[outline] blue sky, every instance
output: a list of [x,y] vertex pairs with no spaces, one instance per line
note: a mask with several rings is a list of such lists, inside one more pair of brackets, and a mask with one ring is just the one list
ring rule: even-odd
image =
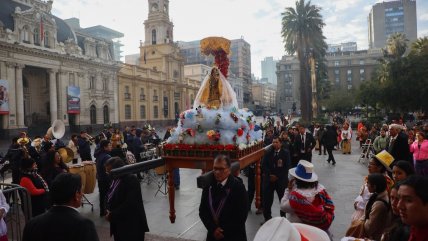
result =
[[[252,72],[260,78],[261,72],[261,60],[267,56],[273,56],[276,60],[285,54],[280,34],[281,28],[281,13],[286,7],[295,6],[295,0],[170,0],[170,17],[174,24],[174,41],[188,41],[200,39],[210,36],[222,36],[230,39],[243,38],[251,44],[252,58]],[[139,40],[144,40],[144,27],[143,23],[148,17],[148,0],[55,0],[53,6],[53,14],[61,18],[79,17],[82,28],[97,25],[103,25],[126,34],[122,40],[124,55],[138,53]],[[367,38],[367,17],[372,5],[378,1],[374,0],[312,0],[312,4],[321,6],[324,20],[326,24],[324,31],[328,43],[338,43],[350,41],[356,41],[360,50],[368,47]],[[428,0],[417,0],[418,37],[428,36]]]

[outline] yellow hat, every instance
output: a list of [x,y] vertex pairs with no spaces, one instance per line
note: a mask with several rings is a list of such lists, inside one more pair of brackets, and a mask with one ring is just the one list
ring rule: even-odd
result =
[[17,141],[17,143],[21,145],[25,145],[29,143],[29,139],[26,137],[22,138],[19,138]]
[[385,150],[381,151],[381,152],[374,156],[381,164],[385,166],[388,171],[392,171],[391,170],[390,166],[394,160],[394,157],[389,153]]

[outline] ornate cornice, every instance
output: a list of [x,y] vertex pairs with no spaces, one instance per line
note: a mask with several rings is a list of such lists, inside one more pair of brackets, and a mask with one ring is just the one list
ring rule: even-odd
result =
[[40,58],[52,59],[62,61],[70,61],[77,62],[86,66],[105,68],[113,69],[115,71],[119,71],[123,63],[117,62],[105,63],[98,61],[93,61],[86,59],[82,57],[73,56],[68,54],[62,54],[34,48],[30,48],[23,46],[18,43],[13,44],[0,41],[0,49],[4,49],[16,53],[25,54],[34,56]]

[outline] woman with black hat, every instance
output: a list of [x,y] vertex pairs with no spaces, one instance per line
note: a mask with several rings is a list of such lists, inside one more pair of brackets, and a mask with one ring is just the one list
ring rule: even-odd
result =
[[21,174],[20,185],[28,190],[31,196],[32,212],[32,217],[34,217],[45,212],[47,207],[47,194],[49,191],[48,186],[44,179],[38,174],[37,169],[37,164],[33,159],[29,158],[27,159],[22,159],[21,164]]

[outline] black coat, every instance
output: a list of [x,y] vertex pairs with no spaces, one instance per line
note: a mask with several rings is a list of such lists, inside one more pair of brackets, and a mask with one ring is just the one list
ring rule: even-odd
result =
[[394,142],[390,145],[390,136],[387,140],[388,145],[387,149],[389,153],[393,156],[395,160],[394,161],[404,160],[410,162],[413,166],[413,158],[410,152],[410,148],[408,142],[408,137],[405,133],[401,132],[399,132]]
[[224,206],[219,217],[219,227],[224,230],[223,234],[225,238],[220,241],[247,241],[245,225],[248,213],[248,196],[243,183],[231,175],[230,175],[225,185],[221,191],[218,191],[215,180],[212,185],[203,189],[199,211],[199,215],[204,225],[208,231],[207,236],[207,241],[215,241],[213,233],[218,226],[215,223],[210,209],[209,196],[210,189],[212,189],[213,199],[221,195],[222,191],[227,192],[225,191],[229,190],[229,194],[226,199]]
[[265,154],[262,164],[263,173],[265,176],[265,178],[263,178],[263,182],[269,182],[269,177],[270,175],[274,175],[279,179],[276,181],[284,185],[287,185],[288,181],[288,171],[291,167],[291,160],[289,151],[282,149],[281,148],[277,156],[275,156],[275,152],[272,148],[269,152]]
[[79,212],[69,207],[61,206],[54,206],[49,211],[30,220],[25,226],[22,241],[59,241],[57,240],[66,241],[99,241],[98,236],[94,224],[91,220],[80,215]]
[[335,128],[330,126],[328,126],[324,134],[323,133],[322,142],[327,148],[333,149],[337,144],[337,132]]
[[120,177],[120,182],[108,201],[107,208],[110,212],[110,233],[121,240],[134,241],[139,241],[144,239],[145,232],[149,232],[141,191],[140,183],[135,175],[129,175],[131,174]]
[[77,141],[79,153],[81,157],[82,160],[92,160],[91,151],[90,143],[86,139],[82,138],[79,135],[78,139],[78,143]]
[[[312,134],[310,133],[305,133],[305,145],[304,145],[306,153],[311,154],[312,149],[315,147],[316,143],[316,142]],[[300,154],[300,152],[302,148],[301,134],[299,132],[299,134],[295,136],[295,148]]]

